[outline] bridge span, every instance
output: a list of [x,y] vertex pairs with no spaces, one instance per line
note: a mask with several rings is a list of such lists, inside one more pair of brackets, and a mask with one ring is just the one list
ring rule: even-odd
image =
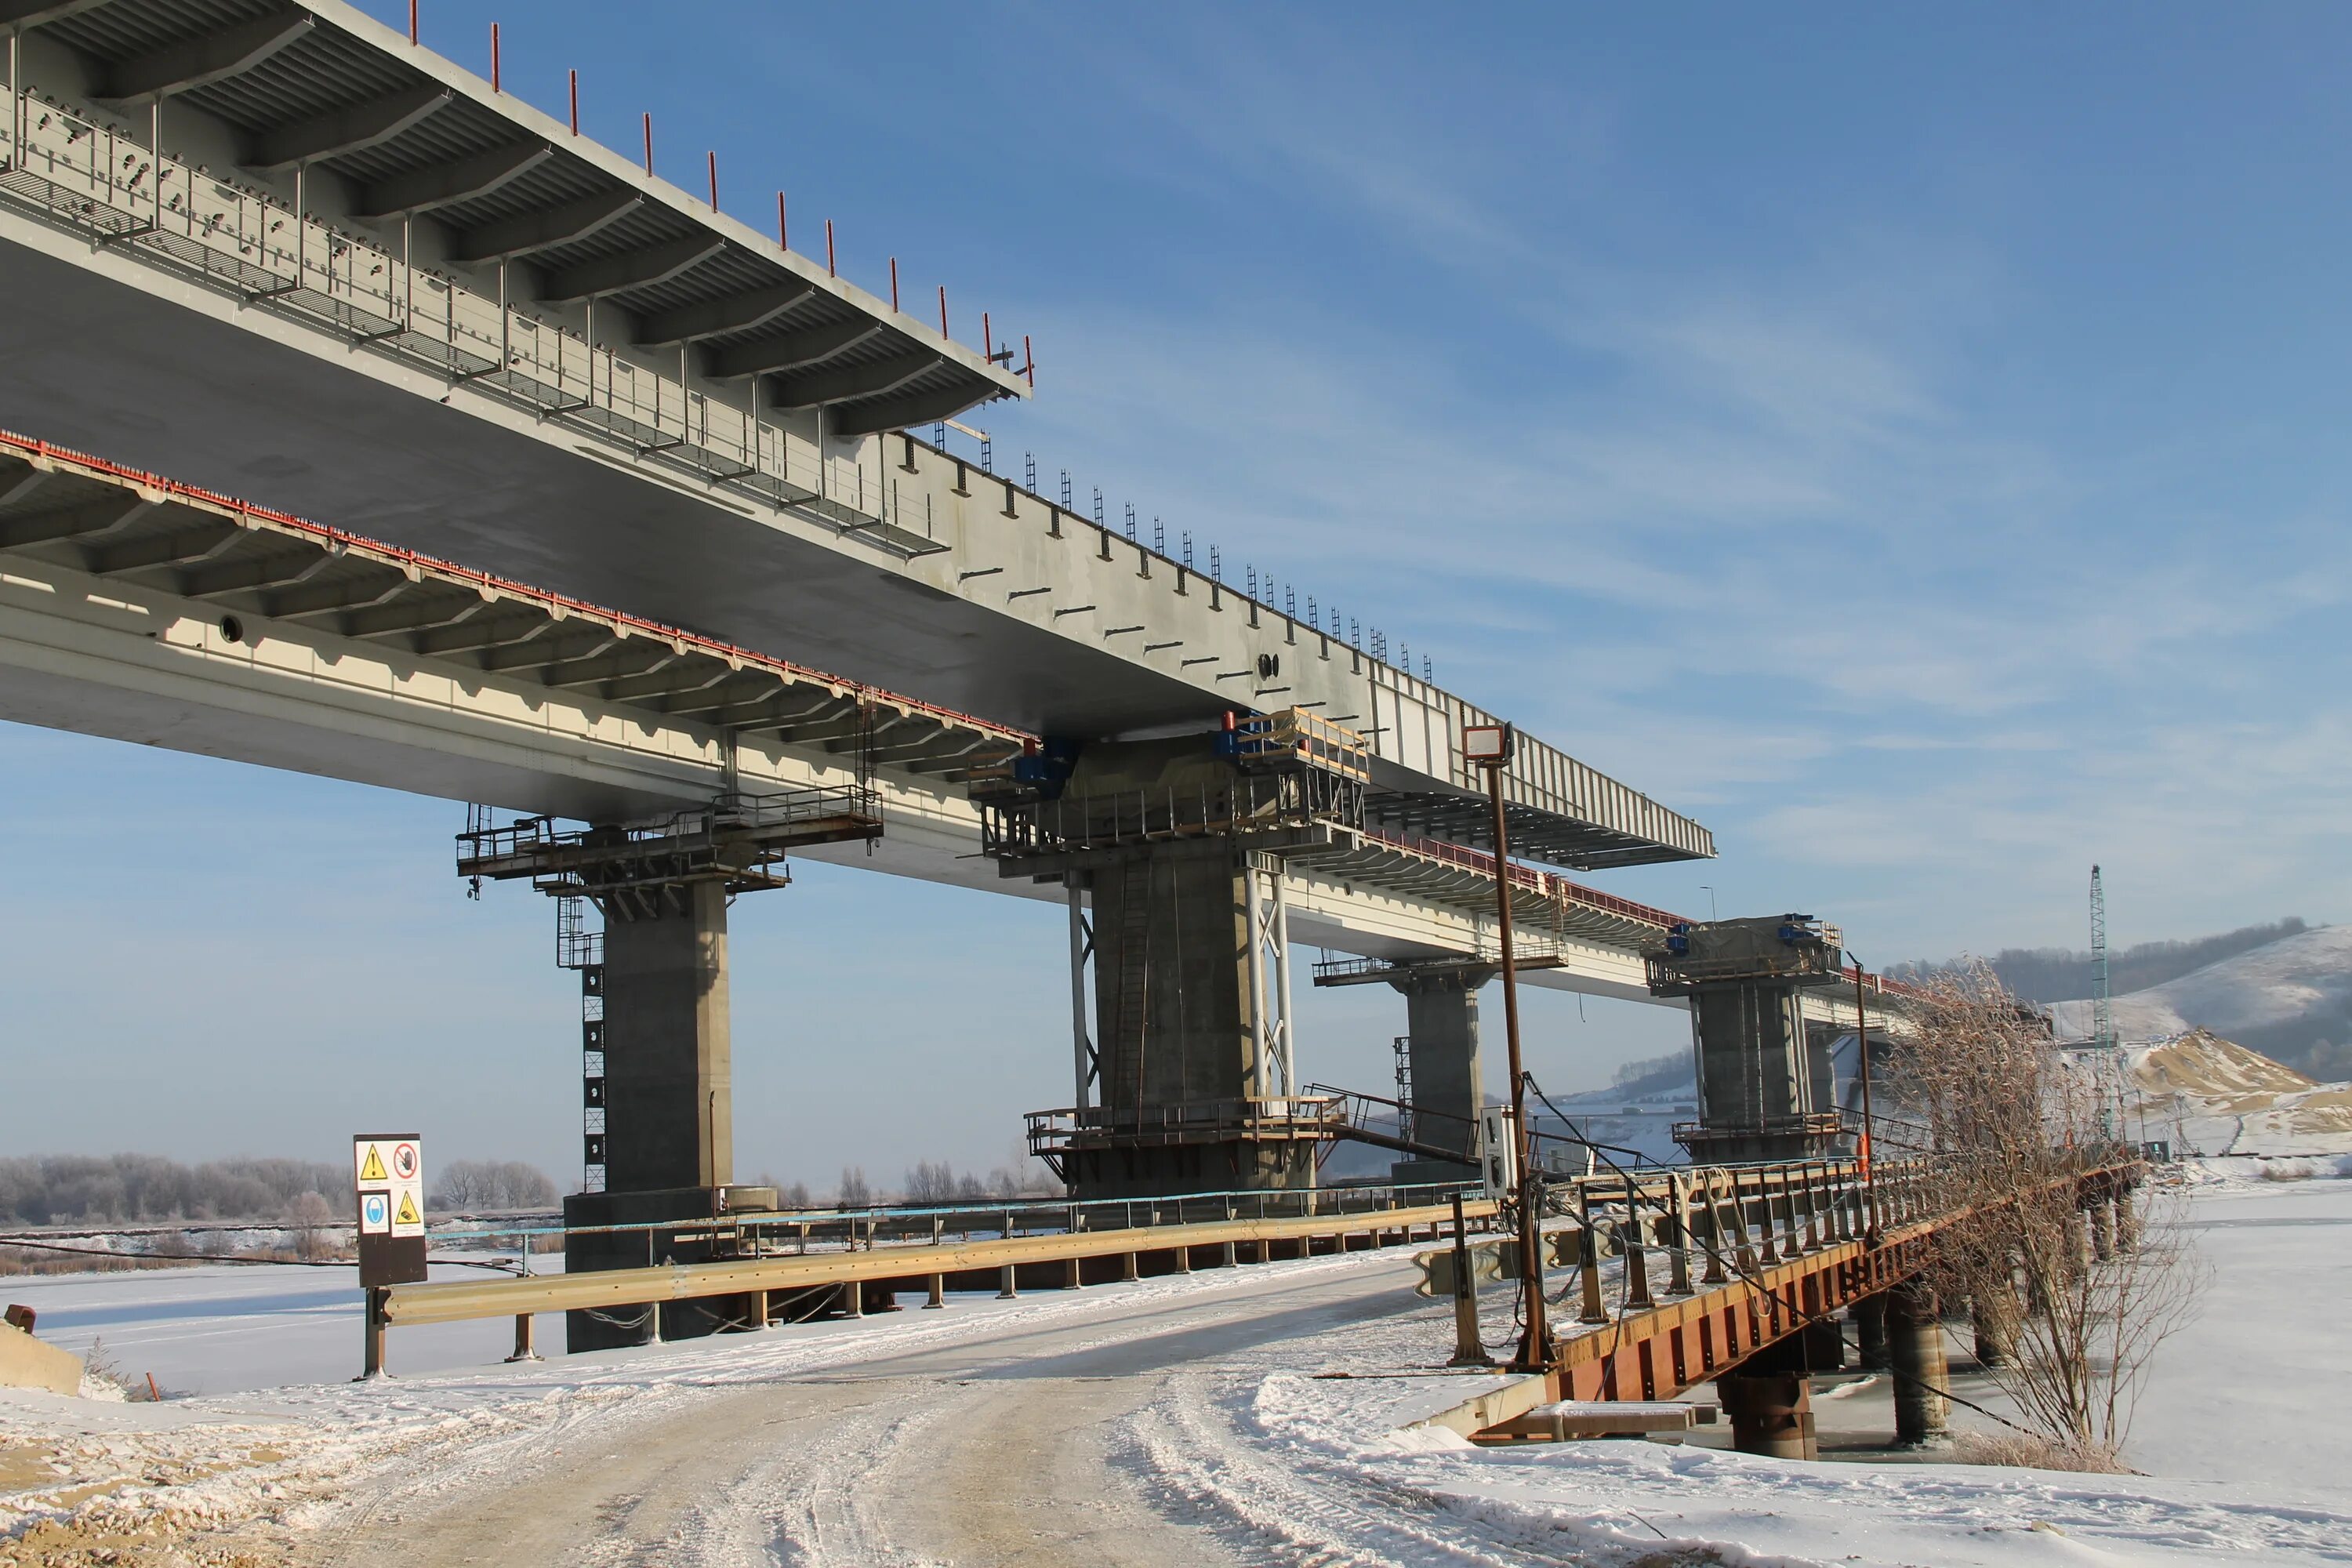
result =
[[[1289,953],[1302,941],[1369,961],[1348,978],[1392,984],[1436,1058],[1416,1099],[1465,1128],[1482,1105],[1476,990],[1492,973],[1497,844],[1466,731],[1496,718],[1264,584],[1113,529],[1103,515],[908,431],[1034,389],[1034,360],[981,311],[978,348],[881,299],[672,185],[335,0],[69,0],[0,8],[9,99],[0,153],[0,290],[38,307],[0,313],[0,421],[28,433],[0,443],[0,716],[460,799],[526,815],[465,836],[461,873],[528,881],[562,900],[560,958],[583,980],[583,1230],[711,1212],[731,1184],[725,905],[735,893],[782,885],[790,852],[1060,902],[1068,910],[1074,1096],[1065,1166],[1090,1195],[1310,1186],[1330,1120],[1301,1110]],[[1673,1003],[1644,961],[1685,921],[1561,876],[1713,855],[1706,828],[1540,740],[1524,735],[1500,776],[1513,910],[1534,984]],[[1853,1003],[1826,988],[1789,1002],[1789,1020],[1852,1020]]]

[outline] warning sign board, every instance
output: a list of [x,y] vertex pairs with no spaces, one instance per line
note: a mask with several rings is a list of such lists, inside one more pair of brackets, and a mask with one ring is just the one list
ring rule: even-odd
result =
[[362,1134],[353,1138],[352,1154],[363,1284],[371,1287],[425,1279],[424,1238],[426,1233],[421,1140],[415,1134]]

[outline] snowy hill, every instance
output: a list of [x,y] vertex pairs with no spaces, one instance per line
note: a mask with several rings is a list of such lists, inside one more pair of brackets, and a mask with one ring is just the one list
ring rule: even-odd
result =
[[[2352,927],[2327,927],[2298,932],[2149,988],[2117,996],[2113,1003],[2117,1036],[2126,1045],[2168,1039],[2198,1029],[2210,1030],[2270,1056],[2335,1078],[2352,1068]],[[2057,1003],[2053,1008],[2060,1037],[2087,1037],[2092,1031],[2093,1003],[2085,1000]]]
[[2228,1039],[2198,1029],[2168,1041],[2129,1048],[2131,1082],[2142,1094],[2148,1137],[2168,1137],[2184,1154],[2294,1156],[2352,1153],[2352,1083],[2323,1084]]

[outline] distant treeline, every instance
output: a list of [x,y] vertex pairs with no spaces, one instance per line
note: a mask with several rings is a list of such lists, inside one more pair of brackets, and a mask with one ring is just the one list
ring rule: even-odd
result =
[[[108,1156],[0,1157],[0,1224],[154,1223],[183,1220],[328,1223],[349,1216],[352,1202],[351,1169],[345,1165],[285,1159],[231,1159],[188,1165],[156,1156],[123,1153]],[[440,1169],[428,1195],[428,1208],[471,1210],[547,1206],[556,1200],[555,1185],[535,1167],[514,1162],[456,1161]]]
[[1621,1064],[1614,1072],[1613,1087],[1629,1098],[1670,1091],[1692,1083],[1696,1070],[1692,1050],[1685,1047],[1658,1056]]
[[[2274,922],[2244,927],[2222,934],[2189,941],[2152,942],[2109,952],[2110,994],[2119,995],[2166,983],[2212,963],[2311,929],[2302,918],[2289,917]],[[2023,1000],[2044,1004],[2091,997],[2095,987],[2091,953],[2056,948],[2003,949],[1988,962],[2010,991]],[[1921,962],[1895,966],[1891,973],[1896,978],[1912,978],[1942,966]]]
[[324,1197],[339,1215],[348,1206],[352,1175],[345,1166],[287,1159],[233,1159],[187,1165],[156,1156],[123,1153],[108,1156],[51,1156],[0,1158],[0,1221],[21,1225],[61,1224],[86,1221],[131,1223],[180,1220],[278,1220],[295,1210],[307,1194]]

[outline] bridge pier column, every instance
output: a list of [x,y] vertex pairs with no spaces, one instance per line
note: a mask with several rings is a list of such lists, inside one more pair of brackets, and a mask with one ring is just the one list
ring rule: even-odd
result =
[[1296,1112],[1288,985],[1286,902],[1278,857],[1244,850],[1229,837],[1139,843],[1085,857],[1092,900],[1092,952],[1100,1104],[1086,1109],[1059,1158],[1075,1197],[1097,1199],[1315,1186],[1316,1153],[1328,1130],[1310,1115]]
[[2114,1245],[2116,1252],[2127,1254],[2138,1249],[2138,1223],[2135,1205],[2134,1189],[2127,1185],[2118,1185],[2113,1196],[2114,1216]]
[[1738,1370],[1716,1379],[1717,1391],[1732,1429],[1734,1449],[1742,1452],[1791,1459],[1817,1459],[1818,1444],[1801,1342],[1792,1338],[1750,1357]]
[[1404,1185],[1475,1179],[1477,1121],[1485,1102],[1481,1061],[1478,988],[1496,972],[1489,967],[1449,964],[1427,973],[1413,973],[1409,967],[1390,976],[1390,984],[1407,999],[1409,1100],[1414,1142],[1459,1150],[1460,1160],[1404,1159],[1394,1165],[1392,1179]]
[[1887,1324],[1887,1292],[1882,1291],[1857,1299],[1849,1309],[1849,1318],[1854,1328],[1857,1348],[1857,1365],[1866,1370],[1884,1370],[1889,1366],[1889,1346]]
[[[698,881],[665,890],[659,907],[634,919],[608,918],[602,964],[602,1133],[604,1189],[565,1198],[567,1273],[704,1261],[710,1245],[654,1227],[575,1234],[583,1226],[659,1226],[663,1222],[707,1220],[717,1211],[719,1187],[732,1180],[730,1053],[725,888],[718,881]],[[640,1331],[576,1310],[567,1315],[567,1347],[575,1352],[640,1342]],[[697,1337],[741,1314],[730,1300],[680,1303],[664,1317],[664,1338]]]
[[1887,1292],[1886,1318],[1890,1365],[1895,1376],[1894,1396],[1897,1443],[1904,1446],[1925,1446],[1941,1441],[1948,1432],[1948,1375],[1939,1304],[1935,1291],[1916,1278],[1898,1284]]

